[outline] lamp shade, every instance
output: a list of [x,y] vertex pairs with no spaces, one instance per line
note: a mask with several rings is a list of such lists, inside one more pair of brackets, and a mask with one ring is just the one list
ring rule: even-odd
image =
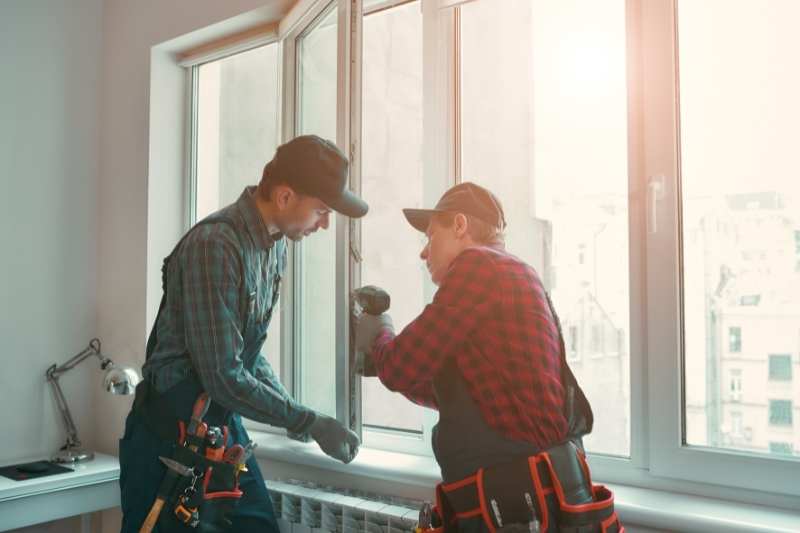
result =
[[116,395],[129,395],[134,394],[136,387],[140,381],[138,373],[131,367],[121,366],[117,367],[113,363],[108,366],[104,379],[104,387],[106,391]]

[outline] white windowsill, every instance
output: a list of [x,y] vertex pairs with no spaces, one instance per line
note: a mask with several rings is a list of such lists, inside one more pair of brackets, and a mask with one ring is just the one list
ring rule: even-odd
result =
[[[609,488],[614,492],[616,508],[623,522],[643,527],[673,531],[726,533],[730,532],[767,533],[787,533],[800,531],[800,512],[755,505],[610,483]],[[421,499],[433,493],[433,487],[441,480],[438,466],[433,458],[366,448],[362,448],[354,462],[345,465],[326,456],[315,443],[303,443],[291,440],[282,435],[263,432],[253,432],[252,437],[258,444],[256,455],[259,459],[277,461],[305,467],[311,467],[353,476],[376,479],[386,482],[395,482],[420,488]]]
[[356,476],[364,476],[381,480],[398,482],[419,487],[432,493],[435,485],[441,481],[439,467],[432,457],[407,454],[361,447],[355,460],[346,465],[325,455],[315,442],[304,443],[293,440],[279,434],[263,432],[257,433],[251,431],[251,436],[258,444],[255,453],[258,458],[270,459],[298,465],[309,466]]

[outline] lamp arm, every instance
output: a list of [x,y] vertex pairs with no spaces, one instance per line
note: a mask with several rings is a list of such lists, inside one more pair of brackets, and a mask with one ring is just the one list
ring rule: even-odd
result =
[[101,365],[104,370],[110,361],[108,358],[102,356],[101,351],[101,345],[99,339],[93,338],[86,348],[71,358],[60,366],[52,365],[47,371],[47,375],[48,379],[59,377],[79,364],[88,357],[95,356],[101,361]]
[[74,447],[79,447],[81,443],[77,434],[77,430],[67,403],[59,384],[58,375],[51,376],[48,372],[48,380],[52,386],[58,407],[63,419],[67,433],[67,440],[64,449],[68,449]]
[[54,394],[58,407],[63,419],[67,433],[67,441],[64,448],[67,449],[80,446],[80,441],[77,434],[77,430],[66,400],[59,383],[59,377],[73,368],[89,357],[96,356],[101,362],[101,367],[105,369],[111,361],[101,355],[101,347],[99,339],[95,338],[90,341],[87,348],[78,353],[60,366],[53,365],[46,370],[46,378],[53,388]]

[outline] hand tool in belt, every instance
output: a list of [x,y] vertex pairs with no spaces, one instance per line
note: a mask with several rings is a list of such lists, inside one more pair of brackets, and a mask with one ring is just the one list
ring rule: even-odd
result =
[[206,438],[205,457],[213,461],[222,461],[224,454],[224,438],[223,431],[214,425],[207,430]]
[[204,492],[202,485],[198,491],[197,483],[201,476],[194,475],[192,481],[183,491],[174,510],[175,515],[179,521],[193,528],[199,526],[199,507],[203,500]]
[[194,469],[165,457],[159,456],[159,459],[167,466],[167,471],[158,490],[156,499],[141,527],[139,533],[150,533],[155,525],[163,508],[165,501],[172,491],[177,480],[181,477],[195,477]]
[[422,533],[426,531],[432,527],[432,517],[433,511],[430,502],[424,502],[419,512],[417,525],[414,530],[414,533]]
[[[191,436],[196,437],[202,442],[208,427],[202,420],[208,411],[211,401],[207,393],[203,391],[195,401],[193,408],[189,425],[187,431],[187,437]],[[192,451],[197,452],[199,444],[189,443],[189,447]]]

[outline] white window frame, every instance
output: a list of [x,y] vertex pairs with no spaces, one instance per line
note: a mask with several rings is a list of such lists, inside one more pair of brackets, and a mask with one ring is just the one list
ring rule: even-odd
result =
[[[778,458],[732,450],[713,449],[686,445],[683,409],[683,351],[681,265],[679,111],[676,0],[627,0],[627,33],[630,224],[630,355],[631,446],[629,458],[589,454],[594,478],[604,481],[790,507],[797,504],[800,488],[796,481],[799,462],[794,457]],[[423,172],[427,195],[436,196],[460,179],[458,168],[457,58],[456,8],[466,0],[421,0],[423,17],[423,106]],[[360,105],[362,0],[338,0],[339,20],[337,115],[337,144],[352,158],[351,189],[360,190]],[[337,342],[337,417],[360,429],[360,379],[350,380],[348,364],[348,291],[359,284],[356,256],[360,247],[360,222],[337,219]],[[334,0],[300,1],[279,26],[278,37],[283,52],[281,138],[283,142],[294,136],[296,38]],[[293,394],[297,394],[299,377],[294,340],[303,333],[297,330],[295,317],[295,249],[290,246],[290,265],[281,291],[282,317],[281,378]],[[406,432],[364,430],[365,446],[429,456],[430,429],[437,416],[432,410],[426,414],[423,436],[410,438]],[[196,82],[190,76],[187,80],[190,94]]]

